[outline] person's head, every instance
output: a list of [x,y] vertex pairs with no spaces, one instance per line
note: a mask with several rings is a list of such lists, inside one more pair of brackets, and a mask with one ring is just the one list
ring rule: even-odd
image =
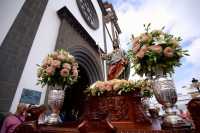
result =
[[181,109],[179,110],[181,114],[185,112]]
[[42,106],[32,106],[28,108],[27,112],[28,114],[26,118],[26,121],[31,121],[38,120],[39,117],[43,112],[44,114],[47,109],[45,105],[40,105]]
[[39,108],[42,113],[45,113],[47,111],[47,107],[45,105],[41,105]]
[[113,49],[118,49],[119,48],[119,44],[116,39],[115,41],[114,39],[113,44]]
[[119,45],[113,45],[113,49],[118,49],[119,47]]
[[18,103],[20,104],[18,106],[15,114],[18,115],[25,115],[26,111],[27,111],[27,107],[26,104],[22,103]]

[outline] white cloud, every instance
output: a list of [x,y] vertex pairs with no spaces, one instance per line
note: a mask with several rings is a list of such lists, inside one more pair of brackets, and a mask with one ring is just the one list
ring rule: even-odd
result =
[[[185,58],[187,59],[182,61],[183,65],[179,68],[177,68],[174,76],[178,90],[181,91],[181,87],[190,83],[192,77],[200,78],[197,74],[200,74],[200,62],[198,61],[200,58],[200,54],[197,53],[200,51],[200,29],[199,31],[200,23],[200,1],[198,0],[140,0],[112,0],[118,17],[118,21],[121,29],[122,29],[122,33],[120,37],[122,47],[128,47],[126,44],[130,42],[131,34],[134,34],[136,36],[144,31],[143,24],[151,22],[153,28],[151,29],[160,28],[164,25],[166,30],[173,34],[177,36],[181,36],[183,38],[183,42],[187,42],[187,47],[183,49],[188,49],[191,56]],[[194,40],[189,45],[187,40]]]
[[182,64],[184,64],[181,67],[176,69],[175,79],[176,79],[177,84],[178,88],[181,88],[182,86],[190,84],[193,77],[200,79],[200,60],[199,62],[200,56],[199,52],[200,48],[200,37],[195,39],[186,47],[184,48],[187,49],[189,52],[190,56],[186,56],[185,59]]
[[142,32],[144,31],[143,26],[143,24],[151,22],[152,24],[152,29],[157,28],[161,28],[162,26],[166,26],[166,30],[168,30],[173,34],[180,36],[184,39],[182,40],[188,40],[197,36],[200,35],[200,30],[197,29],[200,25],[200,13],[199,15],[200,10],[199,5],[200,5],[200,1],[196,0],[175,0],[177,1],[171,0],[147,0],[137,1],[140,2],[138,5],[136,0],[125,0],[123,1],[119,0],[114,3],[118,18],[119,18],[119,24],[122,30],[121,39],[121,41],[123,44],[128,42],[130,38],[131,34],[137,35]]
[[182,66],[181,67],[176,69],[175,77],[176,85],[179,91],[183,91],[182,86],[191,84],[191,81],[193,77],[200,79],[200,60],[199,62],[200,56],[199,52],[200,48],[200,37],[195,39],[184,49],[187,49],[189,52],[190,56],[187,56],[184,61]]
[[200,50],[200,38],[196,38],[198,39],[193,40],[191,44],[187,47],[186,48],[189,52],[190,56],[186,57],[186,61],[192,64],[193,66],[194,64],[197,68],[199,66],[200,68],[200,60],[199,62],[200,58],[200,52],[199,54]]

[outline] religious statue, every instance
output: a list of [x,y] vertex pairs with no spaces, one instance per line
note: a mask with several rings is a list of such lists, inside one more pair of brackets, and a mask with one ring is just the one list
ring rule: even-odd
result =
[[104,60],[107,60],[108,68],[108,74],[107,76],[108,80],[117,79],[128,79],[130,70],[130,67],[128,59],[126,56],[126,55],[125,51],[119,48],[119,45],[115,44],[114,46],[113,44],[113,49],[115,49],[111,52],[113,53],[107,54],[103,54],[102,57]]

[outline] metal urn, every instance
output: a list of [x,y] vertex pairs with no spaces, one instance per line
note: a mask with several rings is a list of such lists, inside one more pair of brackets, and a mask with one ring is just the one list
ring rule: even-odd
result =
[[60,117],[59,118],[60,109],[62,108],[64,100],[65,92],[65,90],[64,89],[54,88],[52,89],[50,89],[48,96],[48,105],[50,106],[51,112],[50,116],[48,116],[48,118],[47,123],[50,124],[55,124],[59,123]]
[[179,125],[184,125],[185,123],[185,122],[181,117],[176,114],[176,110],[174,110],[174,106],[177,101],[177,95],[174,83],[172,79],[172,78],[165,76],[157,76],[154,80],[153,84],[153,88],[155,96],[158,102],[163,105],[164,109],[166,113],[164,117],[163,123],[162,126],[167,127],[177,127]]

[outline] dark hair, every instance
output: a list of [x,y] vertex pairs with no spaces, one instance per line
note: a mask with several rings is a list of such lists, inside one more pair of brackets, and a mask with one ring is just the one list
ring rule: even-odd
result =
[[113,47],[114,49],[119,48],[119,45],[113,45]]

